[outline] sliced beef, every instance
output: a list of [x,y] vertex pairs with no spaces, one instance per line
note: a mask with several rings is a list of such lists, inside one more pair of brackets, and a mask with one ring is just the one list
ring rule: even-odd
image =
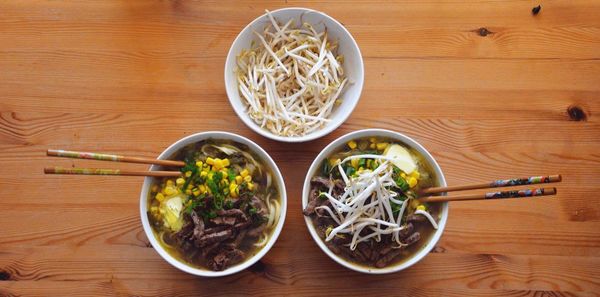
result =
[[239,247],[242,242],[248,231],[249,230],[246,229],[239,231],[237,235],[236,235],[231,243],[234,247]]
[[214,243],[221,242],[229,238],[232,234],[232,229],[227,229],[229,230],[224,230],[219,232],[211,233],[205,235],[198,239],[196,239],[196,245],[199,247],[203,247]]
[[246,227],[250,226],[251,222],[252,221],[248,220],[240,223],[238,223],[233,226],[233,230],[234,229],[238,230],[248,228]]
[[203,229],[205,228],[204,221],[198,216],[196,212],[192,212],[191,215],[192,221],[194,225],[193,237],[197,239],[198,239],[203,235],[205,230]]
[[327,216],[318,216],[316,219],[318,225],[321,226],[336,226],[337,224],[331,217]]
[[341,253],[340,249],[337,245],[330,243],[326,243],[326,245],[332,252],[336,254],[340,254]]
[[210,261],[209,265],[212,269],[216,271],[220,271],[225,269],[231,265],[235,264],[241,261],[244,257],[244,253],[237,249],[232,249],[230,250],[225,250],[220,252]]
[[410,245],[411,245],[420,240],[420,233],[418,232],[414,232],[414,233],[407,237],[404,241],[405,244]]
[[415,226],[411,223],[408,223],[406,226],[406,228],[400,231],[399,232],[399,238],[402,240],[406,239],[409,235],[413,233],[414,227]]
[[349,247],[343,246],[341,246],[340,249],[341,249],[343,253],[345,249],[349,254],[350,252],[350,257],[355,259],[359,261],[364,263],[368,262],[368,258],[356,249],[353,252]]
[[266,226],[266,224],[264,223],[260,225],[251,229],[247,232],[247,236],[254,237],[256,237],[260,235],[265,228]]
[[[316,212],[317,216],[321,217],[322,216],[329,216],[329,213],[324,209],[323,209],[319,208],[321,209],[316,209]],[[322,203],[318,206],[326,206],[331,208],[331,201],[327,199],[327,200],[320,199],[318,200],[322,200]]]
[[267,208],[267,207],[263,201],[259,198],[256,196],[252,196],[250,203],[251,206],[256,209],[256,214],[261,215],[259,216],[264,216],[268,215],[269,211]]
[[221,225],[233,226],[236,222],[236,217],[226,216],[220,216],[210,220],[212,224]]
[[328,246],[330,247],[330,249],[335,253],[349,259],[355,259],[363,262],[366,260],[362,254],[353,252],[349,247],[343,246],[339,246],[332,244]]
[[398,256],[402,253],[402,249],[400,248],[398,249],[394,249],[389,252],[381,257],[375,262],[375,266],[378,268],[382,268],[386,266]]
[[319,188],[327,189],[328,190],[333,184],[333,182],[329,179],[324,177],[318,176],[316,176],[311,179],[311,184],[316,187]]
[[334,244],[339,245],[347,244],[351,242],[352,241],[352,237],[349,235],[344,235],[346,234],[337,235],[337,234],[333,237],[332,241]]
[[334,181],[334,185],[333,192],[334,196],[338,196],[342,195],[345,191],[345,184],[343,180],[342,179],[338,179]]
[[412,223],[424,222],[427,219],[424,216],[415,214],[410,214],[412,215],[407,216],[407,222]]
[[367,259],[371,259],[372,255],[376,253],[364,242],[362,242],[358,244],[356,250],[355,248],[355,252],[357,252],[361,253],[363,257]]
[[310,191],[309,196],[309,201],[306,207],[303,211],[304,215],[308,216],[312,215],[315,211],[315,207],[319,206],[321,202],[319,198],[318,197],[318,192],[317,188],[313,187]]
[[201,253],[202,257],[206,259],[210,255],[218,249],[221,244],[221,242],[216,242],[201,249]]
[[239,217],[244,220],[248,219],[247,218],[243,211],[242,211],[239,209],[230,209],[226,210],[220,209],[222,210],[217,211],[217,215],[220,216],[224,216]]
[[188,222],[183,226],[181,230],[174,234],[179,241],[184,241],[193,239],[195,226],[192,222]]
[[208,228],[204,230],[204,234],[207,234],[220,232],[231,228],[227,226],[216,226],[214,227]]
[[386,245],[386,246],[379,250],[379,253],[378,258],[379,258],[387,254],[393,250],[393,249],[391,245]]

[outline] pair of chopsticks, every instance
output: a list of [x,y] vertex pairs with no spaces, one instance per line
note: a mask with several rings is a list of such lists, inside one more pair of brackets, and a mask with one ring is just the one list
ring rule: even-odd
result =
[[[185,163],[181,161],[163,160],[151,159],[152,158],[129,157],[125,156],[108,154],[85,152],[58,150],[54,150],[48,149],[47,154],[48,156],[95,160],[121,162],[159,165],[177,167],[181,167],[185,166]],[[180,171],[139,171],[112,169],[94,168],[75,168],[53,167],[46,167],[43,171],[47,174],[68,174],[91,175],[108,175],[131,176],[143,176],[166,177],[175,177],[183,175]]]
[[[514,190],[499,191],[480,194],[464,194],[445,196],[426,196],[418,198],[420,202],[438,202],[453,201],[476,200],[515,198],[556,195],[557,191],[555,187],[550,188],[541,188]],[[563,181],[561,175],[551,175],[547,176],[537,176],[498,180],[487,183],[483,183],[457,186],[437,187],[427,188],[421,191],[420,196],[431,194],[458,191],[493,188],[506,187],[547,183],[554,183]]]
[[[555,195],[557,192],[556,188],[540,188],[491,192],[480,194],[467,194],[444,196],[424,196],[426,195],[447,192],[504,187],[549,183],[554,183],[562,181],[561,175],[551,175],[547,176],[538,176],[498,180],[488,183],[483,183],[466,185],[428,188],[422,190],[419,194],[419,201],[424,202],[437,202],[494,199],[515,198]],[[164,160],[97,153],[57,150],[48,150],[46,155],[50,156],[83,159],[147,164],[151,164],[176,167],[182,167],[186,165],[183,161]],[[114,169],[84,168],[45,167],[44,172],[47,174],[65,174],[98,175],[141,176],[168,177],[177,177],[183,174],[179,171],[133,171]]]

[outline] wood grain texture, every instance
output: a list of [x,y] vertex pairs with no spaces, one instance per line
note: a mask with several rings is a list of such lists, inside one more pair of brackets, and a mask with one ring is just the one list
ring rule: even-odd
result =
[[[330,1],[31,1],[0,1],[0,237],[0,296],[232,296],[337,296],[391,295],[396,296],[600,296],[600,123],[595,115],[600,111],[600,1],[572,0],[527,1],[459,0],[354,1],[350,3]],[[410,269],[393,275],[369,276],[346,270],[329,259],[309,237],[301,212],[300,195],[305,173],[316,154],[332,140],[348,132],[369,127],[391,128],[411,136],[428,148],[441,165],[449,184],[481,182],[496,178],[560,173],[564,176],[556,198],[452,203],[445,233],[432,253]],[[49,148],[104,152],[153,158],[174,141],[189,134],[208,130],[224,130],[250,137],[270,153],[285,176],[289,204],[285,227],[275,246],[259,263],[236,275],[217,279],[200,279],[178,271],[162,260],[150,246],[140,224],[138,205],[141,177],[43,176],[42,168],[49,165],[87,167],[103,165],[89,160],[47,158],[44,151]],[[366,76],[362,98],[349,120],[332,134],[304,145],[278,143],[258,136],[238,121],[226,99],[223,80],[224,57],[237,33],[263,10],[298,5],[322,10],[341,21],[356,38],[364,57]],[[122,169],[141,170],[145,165],[119,164]],[[531,7],[542,4],[541,13],[532,17]]]

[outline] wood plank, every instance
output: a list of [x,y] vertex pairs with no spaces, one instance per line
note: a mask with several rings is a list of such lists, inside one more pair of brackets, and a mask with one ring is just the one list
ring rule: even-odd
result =
[[[329,259],[313,243],[312,247],[288,247],[284,250],[281,245],[277,245],[260,263],[241,273],[219,279],[202,279],[208,288],[219,283],[234,282],[239,285],[239,289],[246,287],[286,285],[309,287],[315,278],[326,278],[329,287],[339,287],[349,282],[364,280],[364,289],[405,287],[410,288],[455,289],[554,290],[558,288],[568,291],[580,292],[585,290],[598,291],[600,286],[598,282],[600,257],[528,256],[488,254],[433,253],[421,262],[410,269],[394,275],[368,276],[345,269]],[[41,247],[1,253],[0,258],[4,263],[8,259],[20,259],[16,261],[9,260],[2,271],[10,276],[10,280],[19,281],[41,280],[48,281],[98,281],[110,279],[123,280],[143,279],[148,280],[196,280],[195,277],[179,271],[165,262],[150,248],[122,245],[106,248],[100,254],[93,245],[72,247]],[[305,259],[287,257],[292,253],[301,249],[308,252]],[[441,272],[445,275],[443,279],[437,278]],[[302,261],[302,269],[295,268]],[[152,265],[153,269],[143,269],[148,265]],[[526,282],[520,281],[526,277]]]
[[[3,160],[18,160],[25,155],[36,158],[47,148],[43,145],[64,145],[72,149],[87,149],[84,147],[78,147],[74,140],[85,143],[95,140],[99,149],[106,152],[115,151],[132,154],[143,154],[147,157],[153,157],[164,147],[184,135],[218,128],[216,125],[236,120],[235,115],[221,116],[216,114],[200,117],[193,115],[180,115],[170,111],[171,116],[178,118],[174,123],[169,115],[138,114],[42,113],[24,113],[6,112],[0,113],[0,136],[2,140],[0,156]],[[352,116],[350,121],[323,141],[319,141],[319,145],[325,145],[337,137],[351,131],[365,127],[373,127],[393,129],[413,137],[424,144],[427,148],[434,151],[445,150],[468,152],[518,152],[526,143],[529,150],[560,154],[573,158],[597,149],[600,144],[599,125],[594,118],[583,122],[572,121],[565,115],[559,115],[557,111],[551,111],[557,115],[540,119],[525,119],[516,121],[511,118],[503,119],[466,119],[414,118],[394,117],[393,113],[401,113],[402,103],[397,108],[393,105],[388,108],[399,110],[381,112],[384,117],[374,119],[369,116],[374,109],[366,107],[369,111],[362,111]],[[132,133],[137,136],[134,141],[142,143],[156,142],[155,152],[149,155],[144,149],[140,150],[123,152],[127,147],[115,147],[111,144],[116,137],[125,141]],[[266,146],[273,147],[279,152],[273,142],[261,140],[244,125],[232,128],[235,132],[244,134]],[[159,140],[154,139],[157,133],[166,136]],[[155,129],[143,129],[151,125],[160,127]],[[20,144],[30,144],[25,147],[14,146]],[[115,135],[115,131],[119,131],[119,135]],[[420,134],[425,130],[428,134]]]
[[[158,88],[167,88],[172,92],[195,92],[199,90],[212,94],[223,94],[223,74],[224,57],[214,58],[206,58],[199,55],[192,57],[179,57],[163,56],[157,59],[127,58],[116,55],[97,55],[89,54],[76,56],[63,52],[54,53],[50,52],[30,53],[15,52],[10,55],[10,59],[0,60],[0,67],[12,72],[0,72],[0,78],[11,87],[9,95],[32,95],[38,92],[56,92],[67,86],[83,89],[92,84],[104,87],[118,88],[129,85],[152,91]],[[418,89],[449,90],[525,90],[590,91],[599,92],[600,88],[595,78],[600,75],[600,60],[532,60],[528,61],[514,60],[479,59],[467,60],[460,58],[420,59],[400,58],[364,58],[366,76],[364,88],[365,92],[381,90],[393,91]],[[33,70],[37,73],[32,76],[25,73]],[[516,73],[509,76],[505,73]],[[21,90],[17,87],[28,87]]]
[[[557,58],[588,59],[598,58],[598,54],[600,22],[585,12],[598,7],[595,3],[579,1],[554,1],[544,5],[544,13],[536,18],[530,15],[531,4],[524,1],[484,1],[485,5],[474,5],[452,1],[447,3],[423,2],[412,2],[400,4],[368,5],[366,14],[360,19],[353,19],[353,10],[344,6],[315,2],[311,6],[328,12],[345,23],[359,42],[366,57],[448,57],[553,59]],[[107,49],[130,50],[132,56],[146,55],[150,58],[157,58],[182,45],[178,40],[185,40],[185,46],[199,50],[211,57],[219,57],[230,45],[240,28],[262,13],[262,7],[272,7],[258,2],[241,11],[232,6],[226,8],[213,6],[181,5],[138,3],[128,5],[128,9],[136,13],[132,15],[117,13],[119,7],[113,4],[84,5],[75,3],[61,9],[61,13],[50,14],[32,13],[19,7],[5,7],[16,15],[29,12],[30,16],[25,23],[22,19],[4,19],[4,37],[11,42],[6,49],[19,49],[36,47],[43,44],[72,53],[89,52],[101,54]],[[454,14],[440,14],[434,19],[426,16],[429,12],[435,10],[446,11],[451,9]],[[154,53],[138,53],[142,44],[153,45]],[[95,9],[105,9],[116,13],[99,15],[91,13]],[[38,11],[50,8],[50,3],[40,1]],[[485,27],[491,34],[484,36],[479,35],[479,29]],[[513,17],[510,26],[502,21],[509,15]],[[90,12],[92,17],[81,19],[82,12]],[[132,21],[132,17],[136,19],[145,18],[143,23]],[[165,38],[175,41],[177,45],[164,42]],[[131,43],[131,38],[135,38],[140,43]],[[587,20],[585,28],[579,25]],[[46,24],[53,20],[53,27]],[[158,8],[162,13],[156,14]]]
[[[316,296],[331,296],[326,287],[322,286],[308,286],[304,287],[296,286],[287,287],[274,285],[258,288],[251,286],[245,286],[241,288],[236,284],[222,287],[217,291],[204,289],[200,284],[202,280],[179,280],[176,287],[169,281],[154,280],[144,284],[138,282],[113,278],[102,281],[80,281],[76,282],[66,281],[29,281],[7,282],[0,283],[0,293],[10,296],[16,296],[21,293],[30,296],[52,296],[64,294],[71,296],[110,295],[163,296],[190,296],[210,292],[210,296],[246,296],[250,295],[271,296],[291,295]],[[599,295],[589,292],[580,292],[529,290],[479,289],[444,289],[414,288],[377,288],[377,294],[423,297],[421,296],[437,296],[460,297],[464,296],[485,297],[562,297],[595,296]],[[355,289],[342,286],[336,293],[346,296],[361,296],[372,293],[373,289]]]

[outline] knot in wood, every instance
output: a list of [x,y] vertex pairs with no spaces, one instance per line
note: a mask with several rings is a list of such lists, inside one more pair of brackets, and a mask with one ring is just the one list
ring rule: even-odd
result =
[[587,116],[586,114],[581,107],[574,105],[567,107],[567,113],[569,116],[570,120],[575,121],[585,121],[587,120]]

